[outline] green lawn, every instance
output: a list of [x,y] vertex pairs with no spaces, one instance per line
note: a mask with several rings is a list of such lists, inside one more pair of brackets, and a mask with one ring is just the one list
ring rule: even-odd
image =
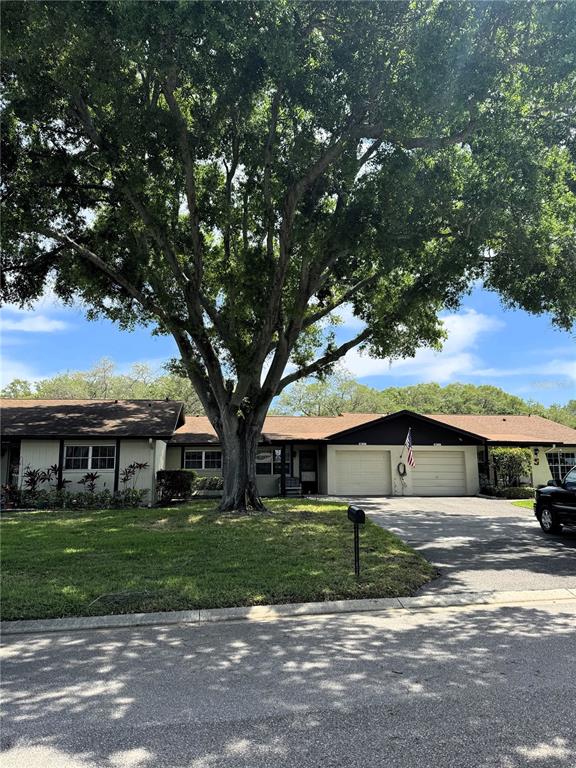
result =
[[534,501],[534,499],[526,499],[524,500],[518,500],[513,502],[513,505],[519,507],[530,509],[533,509]]
[[283,499],[270,501],[271,516],[224,517],[214,512],[214,501],[194,502],[180,508],[82,511],[48,511],[4,513],[1,520],[2,590],[2,619],[22,619],[263,604],[349,598],[409,595],[435,575],[433,567],[395,536],[368,521],[361,532],[362,573],[358,582],[353,575],[353,525],[346,519],[345,504]]

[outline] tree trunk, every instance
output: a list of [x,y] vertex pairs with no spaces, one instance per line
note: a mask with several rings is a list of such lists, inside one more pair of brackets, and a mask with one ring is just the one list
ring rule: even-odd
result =
[[259,511],[267,510],[259,495],[256,482],[256,470],[255,466],[256,454],[262,426],[247,419],[227,415],[222,420],[222,428],[219,435],[221,444],[222,456],[222,468],[224,485],[222,498],[219,508],[220,512],[236,512],[245,513],[250,510]]

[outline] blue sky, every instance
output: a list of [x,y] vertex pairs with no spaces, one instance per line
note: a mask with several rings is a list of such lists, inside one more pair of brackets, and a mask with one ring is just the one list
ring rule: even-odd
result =
[[[547,404],[564,402],[576,396],[576,335],[554,329],[547,318],[531,316],[524,312],[503,309],[497,296],[479,288],[465,298],[458,313],[444,315],[448,338],[441,353],[425,349],[419,351],[414,359],[393,362],[371,359],[354,351],[345,358],[345,365],[359,381],[378,388],[434,381],[444,384],[454,381],[492,384],[527,399],[531,398]],[[2,386],[15,377],[34,380],[70,370],[86,370],[103,357],[111,358],[123,371],[135,362],[146,362],[159,369],[164,361],[177,354],[171,338],[152,337],[149,329],[141,328],[131,332],[120,331],[109,321],[88,322],[79,308],[64,308],[48,294],[30,311],[8,306],[2,310]],[[354,333],[357,322],[348,314],[344,314],[345,324],[338,330],[341,337]]]

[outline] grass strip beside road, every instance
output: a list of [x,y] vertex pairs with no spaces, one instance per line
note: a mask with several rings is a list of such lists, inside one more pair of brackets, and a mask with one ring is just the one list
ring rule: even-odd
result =
[[213,500],[194,502],[175,508],[19,512],[3,513],[1,521],[2,591],[2,619],[9,620],[176,610],[356,598],[407,596],[435,576],[435,570],[427,561],[391,533],[368,521],[361,531],[361,576],[357,581],[353,568],[353,527],[346,517],[346,504],[311,500],[275,499],[268,502],[272,514],[235,517],[217,514]]

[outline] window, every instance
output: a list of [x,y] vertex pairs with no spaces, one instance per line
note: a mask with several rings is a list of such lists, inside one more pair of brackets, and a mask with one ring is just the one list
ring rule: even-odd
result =
[[198,451],[186,450],[184,453],[184,469],[203,469],[203,451]]
[[65,460],[64,469],[89,469],[89,456],[90,446],[66,446],[65,451]]
[[546,454],[550,470],[553,478],[557,481],[561,481],[566,474],[572,467],[576,465],[576,452],[568,452],[559,450],[549,452]]
[[65,446],[65,451],[64,470],[111,470],[115,469],[116,448],[113,444],[105,446]]
[[205,451],[199,450],[185,449],[184,454],[183,467],[186,469],[221,469],[222,465],[222,455],[220,450],[209,450]]
[[91,468],[103,470],[108,469],[114,469],[115,461],[115,446],[94,446],[92,449],[92,455]]
[[[282,475],[282,449],[278,448],[273,449],[261,449],[256,456],[256,475]],[[285,466],[285,474],[290,476],[290,462],[288,457],[286,457]]]
[[204,469],[221,469],[222,465],[222,455],[220,451],[204,451]]
[[[273,449],[273,475],[282,475],[282,449]],[[285,475],[288,476],[291,474],[290,470],[289,449],[286,449],[285,454],[286,454],[285,467]]]
[[256,457],[256,475],[272,475],[272,451],[269,449],[264,449],[257,452]]

